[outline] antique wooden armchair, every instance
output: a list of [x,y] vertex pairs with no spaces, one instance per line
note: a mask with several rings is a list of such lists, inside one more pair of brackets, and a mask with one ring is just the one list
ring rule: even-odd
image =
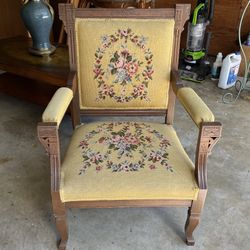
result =
[[[189,208],[185,229],[186,241],[188,245],[194,245],[193,232],[199,222],[207,191],[207,173],[206,169],[207,157],[221,135],[221,124],[214,121],[214,115],[192,89],[183,86],[178,80],[177,68],[178,64],[180,37],[185,21],[189,18],[190,5],[177,4],[174,9],[77,9],[68,4],[60,4],[59,8],[60,16],[67,30],[69,46],[71,71],[68,82],[69,87],[61,88],[56,92],[43,114],[42,122],[38,124],[38,137],[49,154],[51,169],[51,190],[53,210],[60,239],[59,249],[65,249],[68,237],[66,214],[66,208],[158,207],[173,206]],[[181,145],[173,127],[174,108],[176,95],[199,129],[195,165],[189,158]],[[127,121],[128,122],[96,122],[80,125],[80,115],[129,116],[151,115],[165,116],[165,124]],[[60,155],[58,130],[63,117],[70,104],[74,132],[62,164]]]

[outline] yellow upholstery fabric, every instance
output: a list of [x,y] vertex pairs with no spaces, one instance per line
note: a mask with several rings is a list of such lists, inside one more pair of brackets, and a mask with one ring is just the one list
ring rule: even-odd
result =
[[63,202],[76,201],[111,200],[146,199],[196,199],[199,190],[194,177],[194,166],[182,147],[172,126],[163,124],[130,122],[98,122],[80,126],[75,130],[64,160],[62,164],[61,174],[60,193]]
[[167,107],[170,76],[170,70],[172,55],[172,50],[174,26],[174,19],[138,19],[95,19],[77,18],[75,25],[76,34],[78,78],[79,85],[80,105],[80,109],[103,109],[107,108],[126,109],[158,109]]
[[187,87],[183,87],[178,90],[177,95],[178,99],[189,114],[195,123],[198,127],[200,126],[202,122],[213,122],[215,118],[212,112],[208,107],[202,100],[195,92],[193,89]]
[[73,97],[73,93],[71,89],[65,87],[61,87],[63,88],[60,88],[56,91],[51,100],[47,106],[42,116],[42,121],[45,122],[56,122],[57,124],[57,126],[59,126],[68,107]]

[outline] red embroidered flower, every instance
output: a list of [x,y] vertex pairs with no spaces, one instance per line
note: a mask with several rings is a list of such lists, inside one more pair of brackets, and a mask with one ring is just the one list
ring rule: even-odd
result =
[[148,167],[152,170],[156,169],[156,166],[155,165],[151,165]]
[[128,63],[127,65],[127,69],[128,73],[132,76],[137,72],[138,68],[138,64],[134,63]]
[[97,166],[96,169],[97,173],[98,172],[103,168],[101,166]]
[[80,142],[79,147],[81,147],[83,149],[87,148],[87,147],[89,144],[85,141],[84,140]]

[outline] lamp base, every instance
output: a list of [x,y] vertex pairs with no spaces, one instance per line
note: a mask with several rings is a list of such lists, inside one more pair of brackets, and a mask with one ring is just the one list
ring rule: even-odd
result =
[[49,55],[55,52],[56,48],[55,46],[51,45],[52,46],[48,49],[40,49],[42,50],[35,49],[31,47],[28,49],[29,52],[34,55],[39,56]]

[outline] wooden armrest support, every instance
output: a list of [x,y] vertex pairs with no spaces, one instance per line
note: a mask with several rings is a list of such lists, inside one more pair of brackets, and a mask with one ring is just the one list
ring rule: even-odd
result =
[[[206,112],[207,115],[203,116],[201,111],[200,114],[197,114],[200,119],[194,119],[194,114],[192,114],[192,107],[190,106],[189,114],[199,128],[199,134],[196,151],[195,168],[195,177],[197,182],[200,189],[207,189],[207,158],[209,154],[211,154],[212,149],[219,140],[221,136],[222,126],[220,122],[204,121],[205,120],[214,120],[213,115],[211,111],[207,108],[205,104],[202,104],[203,108]],[[176,97],[179,90],[184,87],[183,83],[179,76],[178,71],[172,69],[171,74],[171,84],[173,89]],[[185,107],[186,111],[187,109],[189,108]]]
[[211,154],[212,149],[214,146],[219,140],[221,136],[222,130],[222,124],[219,122],[205,122],[201,124],[199,134],[196,151],[195,170],[195,176],[198,183],[199,188],[202,189],[207,189],[207,159],[209,154]]
[[76,81],[77,75],[76,71],[70,71],[68,75],[67,84],[68,87],[72,89],[74,95],[76,88],[76,83],[77,83]]
[[44,147],[49,156],[50,160],[51,174],[51,191],[53,192],[57,192],[59,191],[60,169],[60,147],[59,140],[57,123],[53,122],[54,123],[48,122],[40,122],[42,123],[38,123],[37,129],[38,137],[39,140]]
[[77,72],[75,71],[70,71],[68,78],[67,85],[68,87],[72,89],[73,93],[73,97],[70,108],[71,112],[72,124],[74,129],[77,125],[81,124],[80,123],[80,116],[79,99],[78,85],[77,78]]
[[171,70],[171,83],[173,90],[175,94],[176,95],[177,95],[178,89],[182,88],[183,87],[184,87],[183,83],[181,79],[177,70]]

